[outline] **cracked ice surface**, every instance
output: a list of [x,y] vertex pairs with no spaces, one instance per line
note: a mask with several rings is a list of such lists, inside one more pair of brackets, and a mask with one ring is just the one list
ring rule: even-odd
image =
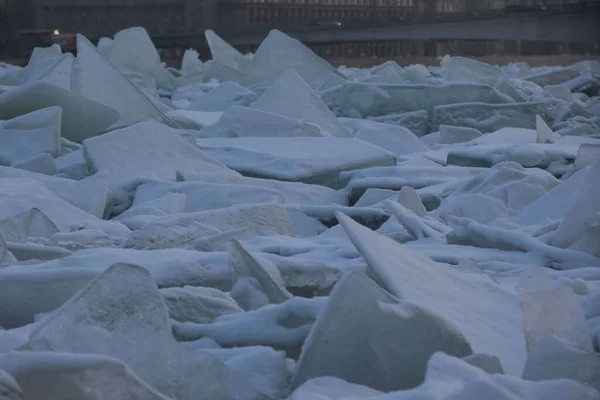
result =
[[57,47],[35,49],[25,69],[0,64],[0,400],[43,399],[307,400],[600,399],[600,326],[600,64],[592,60],[565,67],[495,66],[460,57],[445,57],[439,66],[402,66],[390,61],[369,69],[336,68],[281,31],[272,31],[254,54],[242,54],[212,31],[205,32],[213,59],[201,60],[193,49],[185,53],[180,71],[164,66],[146,30],[137,26],[100,40],[97,47],[80,34],[76,58]]

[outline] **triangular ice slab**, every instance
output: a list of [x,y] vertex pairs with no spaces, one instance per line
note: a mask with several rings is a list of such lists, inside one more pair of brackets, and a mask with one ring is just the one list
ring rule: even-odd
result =
[[337,283],[325,307],[319,315],[303,347],[292,386],[296,388],[310,379],[322,376],[334,376],[349,382],[363,385],[386,392],[416,387],[424,382],[428,359],[438,350],[457,357],[469,356],[472,352],[469,343],[456,328],[442,317],[412,302],[400,300],[391,295],[362,273],[352,272]]
[[528,225],[533,225],[547,222],[547,219],[552,220],[561,220],[565,215],[570,206],[573,201],[573,194],[582,188],[587,174],[588,169],[583,169],[568,178],[526,207],[521,210],[515,217],[515,221],[521,224]]
[[544,120],[543,118],[538,115],[536,115],[535,119],[537,136],[536,143],[553,143],[557,137],[552,130]]
[[566,248],[570,247],[587,236],[591,239],[588,247],[583,250],[600,258],[600,242],[598,241],[597,232],[593,229],[600,224],[600,188],[598,184],[600,180],[600,157],[598,157],[590,167],[583,182],[579,189],[574,196],[574,198],[559,225],[552,241],[552,245],[557,247]]
[[46,70],[62,56],[62,52],[59,45],[55,44],[47,48],[34,48],[27,65],[24,69],[24,75],[25,81],[29,81]]
[[18,214],[10,218],[0,221],[0,230],[3,234],[5,240],[12,242],[26,242],[28,237],[34,237],[51,239],[52,235],[59,231],[55,224],[42,212],[36,208],[32,208],[31,210]]
[[109,105],[107,106],[74,93],[67,91],[47,82],[39,81],[34,81],[0,94],[0,119],[8,119],[23,115],[33,111],[55,106],[62,107],[61,135],[66,139],[76,142],[81,142],[85,139],[99,134],[105,131],[119,119],[119,113]]
[[225,174],[236,174],[204,153],[186,139],[180,136],[170,128],[155,121],[149,120],[84,141],[84,155],[93,172],[107,170],[110,174],[110,188],[116,189],[141,177],[171,180],[175,180],[177,170],[188,170]]
[[73,70],[72,91],[116,110],[121,114],[116,126],[130,125],[144,120],[153,119],[173,127],[178,126],[159,110],[150,99],[146,96],[109,61],[104,58],[92,43],[82,35],[77,35],[77,47],[78,55]]
[[260,83],[271,83],[278,79],[283,73],[289,69],[294,69],[300,76],[312,88],[317,88],[324,79],[330,74],[337,75],[343,77],[339,72],[326,61],[318,56],[311,50],[295,39],[278,30],[272,30],[264,40],[256,52],[247,70],[245,71],[248,75],[243,82],[249,85]]
[[109,60],[122,71],[128,71],[140,73],[147,75],[153,78],[159,88],[173,89],[175,84],[175,78],[162,66],[160,57],[153,43],[146,30],[141,27],[133,27],[121,31],[115,34]]
[[344,214],[336,213],[338,219],[352,242],[368,263],[368,271],[378,284],[391,293],[400,298],[414,303],[438,314],[449,320],[464,334],[471,344],[474,352],[498,356],[508,374],[520,376],[526,359],[525,340],[521,323],[519,300],[516,294],[495,284],[489,278],[477,275],[460,273],[433,261],[427,257],[406,248],[394,241],[358,224]]
[[248,66],[251,61],[220,37],[212,30],[205,30],[205,36],[212,55],[212,60],[240,71],[245,72]]
[[[334,136],[339,137],[351,137],[351,135],[332,112],[327,107],[302,78],[293,70],[288,70],[264,93],[260,97],[253,105],[253,107],[265,111],[286,116],[292,118],[317,125]],[[289,101],[281,101],[285,98],[289,99]]]
[[70,53],[65,53],[47,68],[38,74],[32,77],[29,81],[44,81],[66,90],[71,90],[72,70],[74,59],[73,55]]
[[126,264],[115,264],[36,327],[23,350],[96,354],[116,357],[123,361],[152,387],[169,397],[182,400],[203,399],[228,399],[244,397],[250,399],[264,399],[250,385],[239,378],[215,357],[204,354],[190,354],[174,340],[169,327],[166,307],[154,282],[147,271],[140,267]]
[[259,284],[263,293],[264,293],[271,304],[279,304],[289,300],[292,296],[286,289],[282,278],[278,269],[273,263],[266,259],[256,257],[248,252],[238,241],[234,239],[229,243],[230,263],[232,271],[232,279],[234,283],[239,279],[248,278],[254,278]]

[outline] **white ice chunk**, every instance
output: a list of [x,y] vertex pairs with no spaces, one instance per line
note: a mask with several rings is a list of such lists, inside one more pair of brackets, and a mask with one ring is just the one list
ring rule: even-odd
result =
[[302,346],[313,324],[326,302],[326,298],[318,298],[307,299],[299,297],[295,297],[281,304],[271,304],[256,310],[238,314],[223,316],[210,324],[176,323],[172,324],[175,336],[179,339],[189,341],[207,337],[213,339],[222,347],[269,346],[286,352],[288,357],[295,358],[299,356]]
[[[133,205],[136,207],[141,205],[146,202],[159,198],[171,193],[180,193],[184,194],[186,198],[184,208],[181,212],[192,212],[212,210],[223,208],[236,205],[270,203],[279,204],[284,202],[283,194],[275,190],[264,187],[260,188],[255,186],[236,184],[229,184],[198,182],[174,182],[153,181],[143,184],[137,187],[136,194]],[[208,197],[207,193],[212,193]]]
[[331,73],[323,80],[321,84],[318,88],[318,91],[324,91],[343,84],[343,83],[347,82],[347,79],[336,74]]
[[439,143],[446,144],[450,144],[467,142],[479,138],[483,136],[477,129],[461,126],[440,125],[439,128],[440,135],[440,139]]
[[468,194],[449,197],[443,200],[439,208],[433,211],[433,215],[449,223],[455,217],[467,217],[481,223],[490,223],[499,218],[510,218],[513,214],[502,200],[491,196],[487,194],[478,193],[474,194]]
[[243,107],[234,105],[229,108],[216,123],[204,128],[195,134],[198,138],[204,138],[251,137],[297,137],[295,136],[317,137],[330,136],[330,134],[314,124],[301,121],[278,114],[264,111],[255,108]]
[[573,169],[575,172],[580,170],[589,165],[593,164],[594,161],[600,157],[600,144],[584,143],[580,147],[575,160]]
[[573,97],[571,92],[566,86],[562,85],[548,85],[543,88],[545,93],[547,93],[556,99],[563,100],[569,102],[573,102]]
[[15,242],[26,242],[29,237],[45,238],[49,239],[53,235],[59,231],[55,224],[42,212],[36,208],[32,208],[31,210],[18,214],[10,218],[0,221],[0,229],[6,241]]
[[48,176],[38,173],[19,170],[12,168],[0,167],[0,177],[5,178],[19,178],[24,180],[31,179],[39,182],[58,197],[80,209],[100,218],[102,217],[107,200],[108,192],[108,176],[106,172],[102,172],[78,181],[69,179]]
[[128,71],[140,73],[147,75],[153,78],[159,88],[163,88],[170,89],[174,88],[175,79],[162,65],[159,55],[146,30],[142,27],[133,27],[121,31],[115,34],[109,60],[122,71]]
[[113,64],[102,56],[91,42],[79,33],[77,37],[77,49],[78,55],[73,70],[73,77],[72,88],[73,92],[118,111],[120,118],[114,126],[130,125],[144,120],[153,119],[170,126],[177,127],[177,125],[158,109],[154,103],[145,95]]
[[144,249],[155,249],[181,247],[192,240],[213,235],[234,229],[250,228],[253,236],[275,236],[279,235],[294,236],[294,229],[287,213],[282,206],[274,204],[261,204],[225,208],[216,210],[179,214],[163,218],[132,233],[125,244],[127,248]]
[[137,230],[150,223],[158,220],[169,215],[180,213],[184,211],[186,202],[186,195],[183,193],[170,193],[150,199],[140,204],[134,204],[124,212],[113,219],[120,221],[132,230]]
[[256,100],[256,95],[248,89],[244,88],[233,82],[225,82],[212,90],[205,95],[193,101],[187,108],[186,110],[211,112],[226,111],[229,107],[233,105],[248,106]]
[[203,64],[199,57],[199,53],[193,49],[189,49],[185,51],[183,56],[181,68],[180,72],[184,76],[191,75],[197,73],[201,73],[203,69]]
[[581,74],[576,70],[568,68],[558,68],[556,69],[548,70],[540,72],[524,77],[524,79],[528,81],[536,84],[542,87],[550,85],[556,85],[564,83],[572,79],[577,78]]
[[415,64],[404,68],[402,76],[406,79],[408,79],[411,83],[416,84],[422,84],[432,77],[432,76],[425,66],[420,64]]
[[489,278],[480,275],[460,273],[435,262],[423,255],[415,252],[358,224],[343,214],[337,212],[337,217],[351,240],[367,262],[370,275],[385,289],[402,299],[413,302],[443,316],[456,326],[464,334],[471,344],[474,352],[498,356],[507,374],[520,375],[525,362],[525,340],[522,329],[518,298],[516,294],[492,282]]
[[387,166],[396,164],[396,158],[394,154],[358,139],[297,137],[298,138],[247,138],[213,139],[197,140],[198,146],[209,154],[229,167],[248,176],[319,184],[337,189],[343,185],[338,176],[339,172],[376,166]]
[[370,117],[367,119],[374,121],[389,124],[402,126],[408,129],[417,136],[421,137],[427,134],[431,131],[431,125],[428,111],[423,110],[420,110],[403,113],[393,114],[377,117]]
[[31,179],[22,178],[16,179],[0,178],[0,221],[36,207],[45,214],[61,231],[66,232],[83,229],[99,229],[112,236],[124,238],[131,232],[123,225],[114,221],[104,221],[64,201],[45,187],[41,182]]
[[368,125],[364,126],[357,131],[356,138],[363,140],[395,154],[398,156],[416,153],[429,151],[429,147],[425,144],[408,129],[400,126],[372,122]]
[[404,186],[400,191],[398,197],[398,203],[402,205],[408,209],[414,212],[418,216],[423,218],[426,214],[426,209],[423,204],[418,194],[415,189],[409,186]]
[[238,70],[246,73],[250,62],[250,59],[246,57],[230,45],[220,37],[212,30],[205,30],[205,37],[209,46],[213,60],[219,63]]
[[215,357],[204,354],[191,354],[175,342],[169,329],[167,311],[159,292],[147,271],[139,267],[126,264],[116,264],[91,283],[54,313],[43,320],[32,332],[29,341],[22,349],[32,351],[47,351],[96,354],[116,357],[123,361],[141,378],[154,388],[166,396],[183,400],[224,398],[242,396],[251,399],[265,399],[263,395],[258,394],[251,386],[233,373]]
[[244,312],[230,295],[214,288],[186,286],[161,289],[160,292],[168,309],[170,318],[176,321],[184,322],[205,323],[211,323],[220,316]]
[[338,282],[325,308],[320,314],[305,343],[292,384],[294,388],[315,377],[330,376],[341,378],[348,382],[363,385],[386,392],[416,387],[424,381],[427,363],[434,352],[441,351],[461,358],[472,353],[469,343],[461,333],[441,316],[410,302],[396,299],[363,274],[354,272]]
[[294,204],[323,205],[338,204],[344,206],[348,205],[348,199],[346,194],[342,191],[335,191],[329,188],[318,185],[311,185],[298,182],[289,182],[240,176],[209,174],[200,174],[192,172],[178,172],[178,181],[200,182],[230,184],[253,186],[275,190],[283,195],[285,203]]
[[[232,274],[232,280],[234,284],[241,280],[251,278],[256,280],[262,293],[266,296],[268,302],[272,304],[281,304],[289,299],[293,296],[286,290],[285,285],[278,269],[272,262],[264,258],[250,254],[237,240],[232,240],[229,245],[230,263]],[[250,309],[242,305],[241,305],[244,309]]]
[[[44,352],[30,352],[16,351],[0,355],[0,368],[5,368],[13,373],[17,381],[21,383],[24,396],[23,400],[33,399],[60,400],[74,399],[83,400],[107,399],[116,400],[169,400],[150,387],[143,381],[126,365],[122,361],[109,357],[87,354],[75,354]],[[2,391],[0,383],[0,400],[16,400],[19,398],[10,398],[6,399],[1,395]]]
[[470,127],[478,130],[483,133],[494,132],[502,128],[509,127],[535,129],[536,125],[535,120],[537,115],[542,116],[546,121],[553,122],[555,112],[553,107],[549,103],[539,102],[534,102],[510,104],[500,104],[470,103],[466,102],[461,104],[453,104],[436,106],[434,110],[433,125],[434,130],[439,129],[439,125],[450,125]]
[[534,291],[525,291],[520,294],[521,309],[524,327],[527,349],[529,354],[549,336],[555,336],[579,347],[592,351],[592,346],[585,322],[579,298],[573,291],[571,287],[563,286],[558,288]]
[[0,119],[14,118],[38,110],[50,107],[57,106],[62,108],[61,133],[64,138],[77,142],[81,142],[85,139],[99,134],[105,131],[119,119],[119,114],[114,109],[71,92],[67,91],[49,83],[41,81],[34,81],[0,94]]
[[27,171],[39,173],[47,175],[56,175],[58,172],[57,166],[54,160],[53,156],[47,153],[42,153],[37,155],[13,165],[14,168],[22,169]]
[[557,138],[557,137],[552,130],[548,125],[544,119],[538,115],[536,115],[535,119],[537,135],[536,143],[553,143]]
[[260,45],[247,69],[245,71],[248,75],[244,81],[247,85],[259,83],[272,83],[276,80],[285,72],[289,69],[294,69],[300,76],[311,88],[315,88],[319,86],[321,82],[331,74],[337,75],[343,77],[339,72],[326,61],[318,56],[311,50],[295,39],[278,30],[272,30]]
[[24,75],[25,81],[29,81],[47,69],[51,65],[55,63],[62,55],[61,47],[56,44],[46,48],[34,48],[30,57],[27,65],[24,69]]
[[98,43],[97,47],[99,52],[107,59],[109,60],[112,49],[114,41],[112,38],[108,37],[101,37],[98,42]]
[[61,143],[60,139],[62,110],[58,107],[51,107],[32,112],[5,122],[0,122],[0,164],[11,165],[25,161],[40,154],[47,153],[55,157],[60,155],[61,147]]
[[433,118],[433,110],[436,106],[456,103],[475,102],[494,104],[515,103],[511,98],[486,85],[461,83],[456,83],[441,85],[398,85],[359,83],[351,82],[329,90],[323,93],[322,98],[325,104],[339,117],[361,118],[376,117],[393,114],[424,110],[429,114],[429,118]]
[[198,79],[199,74],[195,74],[179,78],[178,85],[179,87],[199,82],[207,82],[212,81],[225,82],[229,81],[236,82],[242,82],[245,75],[237,69],[220,63],[213,60],[208,60],[204,65],[204,71],[200,74],[202,79]]
[[600,202],[597,201],[600,197],[600,186],[597,184],[600,179],[600,157],[598,157],[590,167],[586,174],[583,184],[580,186],[561,221],[560,224],[552,241],[552,245],[563,248],[567,248],[588,236],[591,240],[585,251],[600,258],[600,241],[598,241],[598,231],[593,228],[600,225]]
[[281,399],[286,398],[289,388],[289,377],[290,361],[286,360],[285,353],[276,351],[268,347],[260,346],[253,346],[251,347],[228,349],[203,349],[200,351],[216,356],[222,361],[231,369],[245,379],[259,391],[269,397],[269,399]]
[[527,361],[523,375],[523,379],[534,381],[544,381],[556,379],[570,379],[593,388],[600,390],[600,356],[599,354],[573,344],[563,339],[552,336],[542,341],[530,356]]
[[189,170],[225,174],[236,174],[200,150],[186,139],[177,135],[174,130],[155,121],[149,120],[84,141],[84,156],[94,172],[106,170],[110,173],[110,189],[117,189],[141,177],[171,180],[175,180],[176,170]]
[[167,113],[168,117],[175,121],[184,129],[198,130],[205,127],[215,124],[219,121],[224,114],[223,112],[208,112],[184,110],[174,110]]
[[496,82],[503,74],[501,68],[497,67],[475,60],[462,57],[451,57],[443,60],[441,65],[444,70],[444,76],[447,82],[474,82],[493,86]]
[[[293,70],[288,70],[263,94],[258,99],[252,106],[256,108],[264,111],[282,115],[305,122],[312,123],[320,127],[334,136],[339,137],[351,137],[351,135],[338,120],[336,116],[332,113],[319,97],[315,94],[305,81]],[[281,101],[292,92],[294,96],[288,97],[288,101]]]
[[73,69],[74,57],[71,53],[66,53],[57,59],[43,71],[27,80],[28,81],[43,81],[54,85],[62,89],[69,91],[71,90],[72,70]]
[[369,76],[361,81],[365,82],[378,83],[401,84],[406,82],[402,77],[403,70],[398,64],[393,61],[388,61],[384,63],[373,68],[370,72],[370,76]]
[[368,207],[384,201],[398,198],[399,192],[394,190],[373,188],[368,188],[360,198],[354,205],[356,207]]
[[504,374],[499,358],[495,356],[491,356],[483,354],[473,354],[463,358],[464,361],[484,371],[489,374]]

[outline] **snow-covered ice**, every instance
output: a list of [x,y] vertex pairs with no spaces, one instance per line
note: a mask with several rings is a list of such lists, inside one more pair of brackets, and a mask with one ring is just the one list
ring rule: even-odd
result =
[[439,66],[414,65],[402,67],[392,61],[367,69],[334,67],[297,40],[274,29],[254,54],[242,54],[213,31],[204,32],[213,59],[203,61],[193,48],[185,52],[180,70],[165,66],[144,27],[132,27],[94,44],[79,34],[77,55],[62,54],[59,46],[34,49],[25,68],[0,63],[0,400],[170,399],[175,400],[361,400],[600,399],[600,62],[587,61],[564,67],[532,67],[522,62],[500,67],[461,57],[444,56]]

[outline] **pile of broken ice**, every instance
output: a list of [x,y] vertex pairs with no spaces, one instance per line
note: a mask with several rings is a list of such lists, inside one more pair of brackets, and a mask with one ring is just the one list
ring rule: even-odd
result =
[[336,400],[365,399],[598,399],[600,391],[600,62],[584,62],[564,68],[530,68],[526,63],[497,67],[459,57],[443,59],[440,67],[413,66],[402,68],[392,61],[367,70],[332,67],[298,42],[278,31],[271,32],[254,55],[242,55],[209,30],[206,34],[214,59],[203,63],[194,51],[186,52],[181,70],[166,68],[144,29],[132,28],[100,41],[98,47],[79,35],[77,58],[56,48],[35,49],[26,67],[0,66],[0,400],[19,399]]

